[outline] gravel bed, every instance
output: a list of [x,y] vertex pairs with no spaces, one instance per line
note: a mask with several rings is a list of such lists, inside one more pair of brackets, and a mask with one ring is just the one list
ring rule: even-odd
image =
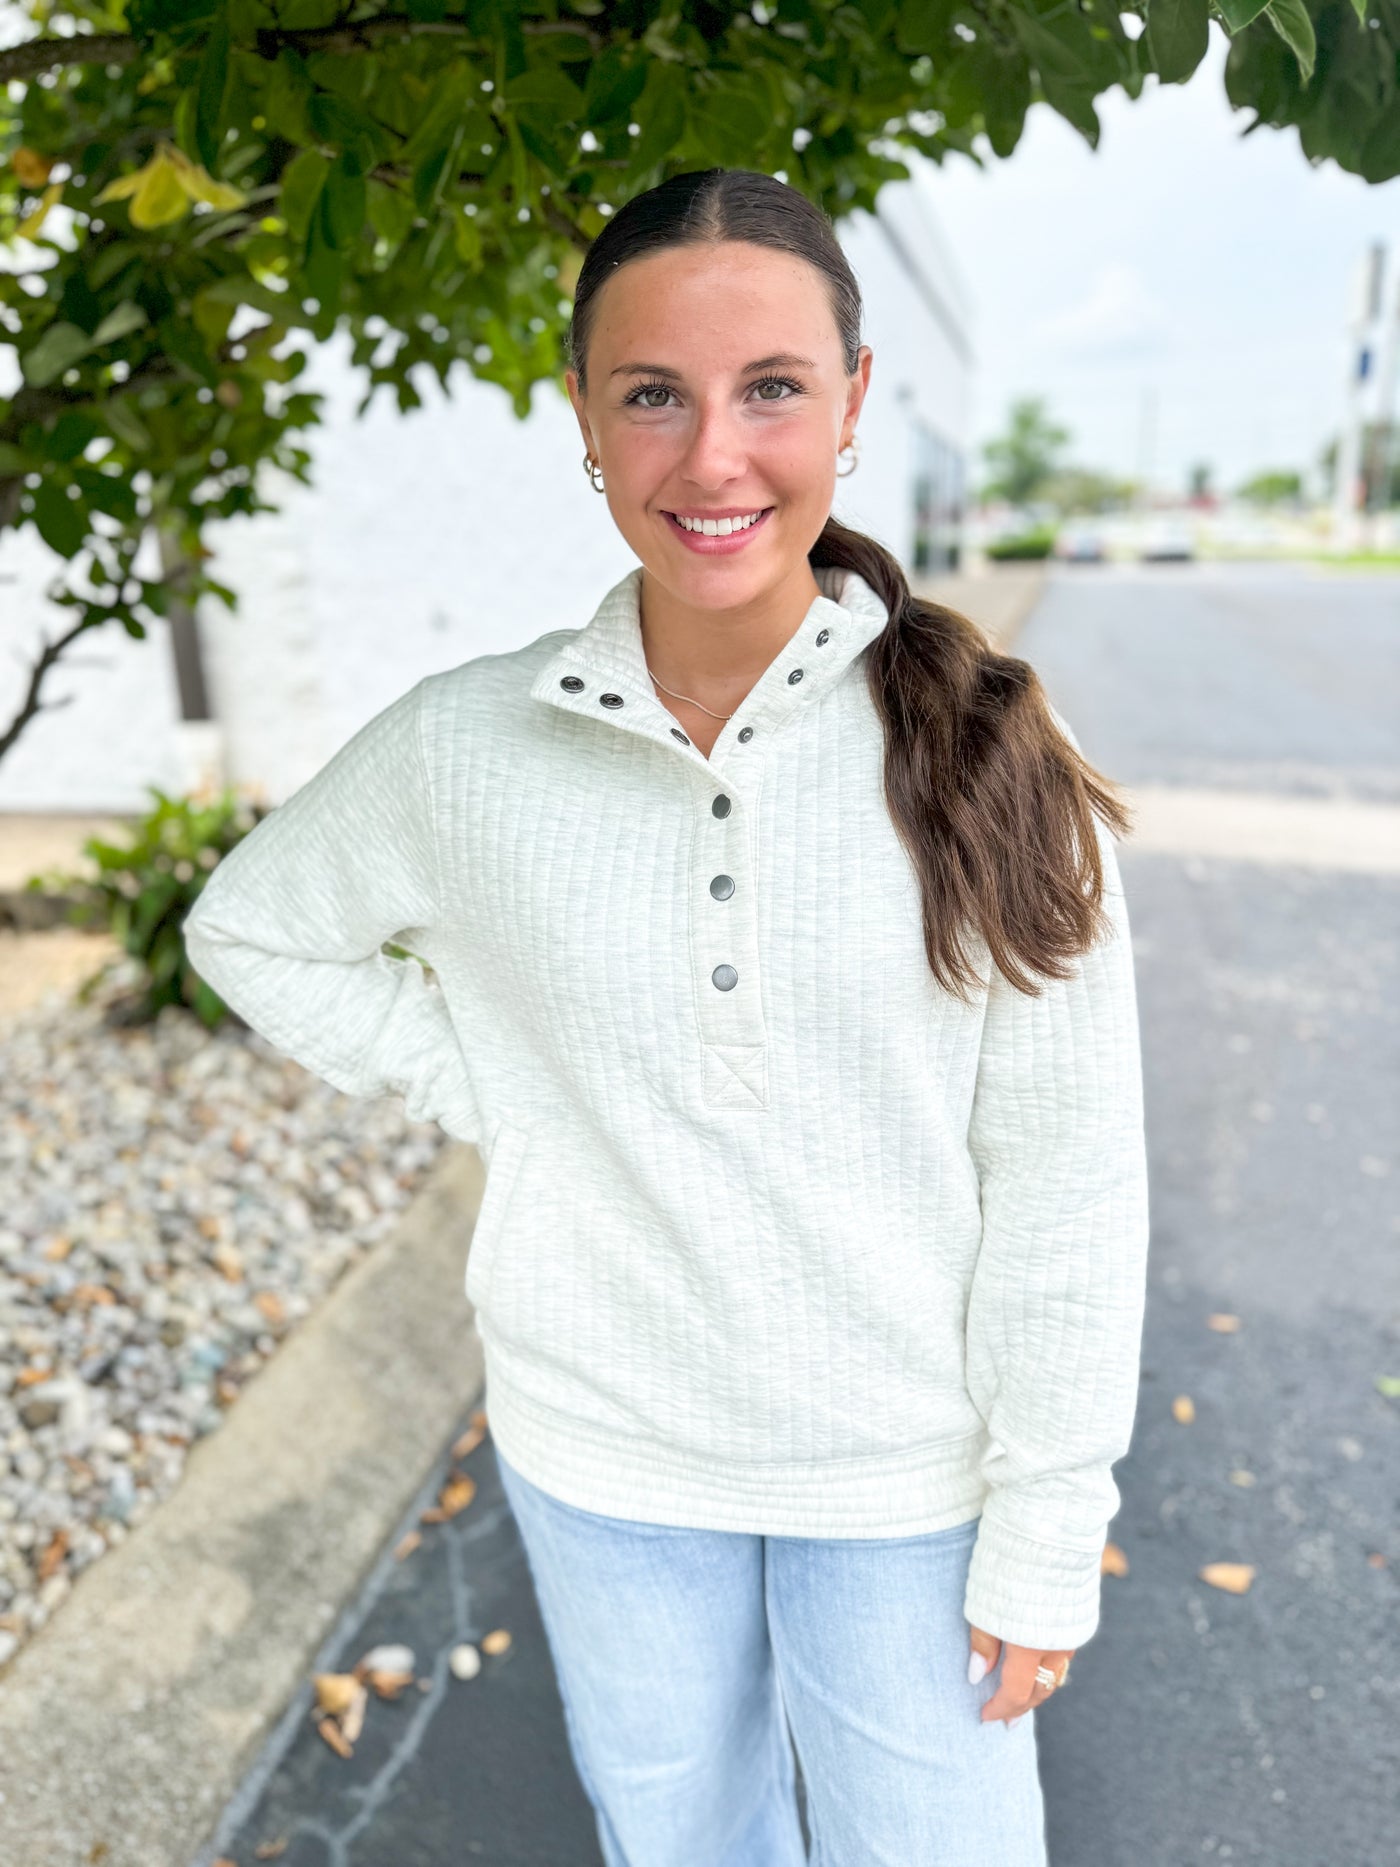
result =
[[189,1013],[168,1007],[154,1025],[124,1029],[104,1022],[103,1008],[124,982],[120,972],[89,1006],[55,990],[0,1026],[0,1521],[0,1670],[64,1599],[76,1575],[122,1539],[177,1483],[192,1443],[217,1427],[247,1381],[350,1266],[393,1228],[449,1139],[435,1123],[408,1122],[400,1097],[347,1098],[232,1021],[210,1033]]

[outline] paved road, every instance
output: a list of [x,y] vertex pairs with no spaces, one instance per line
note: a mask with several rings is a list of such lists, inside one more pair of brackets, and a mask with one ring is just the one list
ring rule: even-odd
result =
[[[1073,1687],[1038,1719],[1053,1867],[1168,1867],[1258,1860],[1272,1867],[1395,1867],[1400,1766],[1400,1402],[1381,1396],[1374,1377],[1400,1373],[1400,959],[1400,878],[1378,841],[1395,833],[1392,812],[1363,817],[1377,857],[1328,868],[1326,830],[1356,806],[1400,804],[1400,580],[1242,567],[1064,568],[1018,641],[1099,769],[1132,787],[1177,786],[1218,794],[1221,817],[1238,825],[1228,857],[1194,854],[1186,837],[1120,850],[1134,933],[1146,1061],[1153,1229],[1142,1389],[1133,1449],[1116,1469],[1124,1502],[1110,1534],[1129,1556],[1129,1575],[1106,1579],[1103,1624],[1077,1660]],[[476,1501],[403,1564],[386,1556],[325,1653],[324,1669],[349,1665],[376,1640],[408,1641],[432,1687],[405,1705],[374,1704],[353,1760],[333,1757],[296,1705],[226,1821],[222,1853],[248,1867],[259,1844],[287,1839],[279,1867],[598,1867],[590,1815],[572,1768],[523,1555],[498,1485],[489,1440],[465,1464],[481,1486]],[[445,1673],[447,1648],[504,1624],[515,1644],[468,1685]],[[1246,792],[1278,800],[1266,861],[1248,847],[1249,819],[1228,814]],[[1255,1565],[1250,1591],[1232,1596],[1197,1579],[1212,1560]],[[1172,1419],[1175,1395],[1193,1397],[1195,1424]],[[1214,1311],[1239,1317],[1235,1334],[1206,1327]],[[1317,800],[1336,809],[1318,831]],[[1298,806],[1296,860],[1287,837]]]

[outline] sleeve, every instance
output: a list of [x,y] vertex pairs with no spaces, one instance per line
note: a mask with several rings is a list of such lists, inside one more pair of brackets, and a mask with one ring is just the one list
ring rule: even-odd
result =
[[969,1147],[980,1177],[983,1230],[965,1317],[968,1390],[990,1433],[982,1468],[988,1487],[965,1589],[966,1620],[1013,1644],[1050,1649],[1077,1649],[1096,1631],[1106,1530],[1122,1501],[1110,1468],[1129,1448],[1137,1404],[1148,1241],[1147,1169],[1138,1014],[1128,918],[1112,836],[1095,816],[1104,869],[1104,909],[1113,929],[1077,961],[1069,979],[1044,982],[1036,999],[1015,990],[993,969],[969,1131]]
[[380,951],[385,940],[411,948],[430,943],[441,905],[432,797],[421,737],[426,677],[357,731],[315,776],[265,817],[216,864],[183,924],[186,951],[196,972],[262,1036],[314,1074],[353,1096],[402,1095],[409,1120],[437,1122],[451,1135],[474,1143],[479,1137],[479,1117],[462,1048],[439,986],[429,984],[420,960],[393,958]]

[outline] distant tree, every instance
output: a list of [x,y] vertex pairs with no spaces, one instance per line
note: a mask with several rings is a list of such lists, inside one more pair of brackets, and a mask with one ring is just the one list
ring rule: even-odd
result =
[[1123,509],[1130,505],[1134,490],[1133,483],[1089,468],[1069,465],[1055,470],[1043,485],[1040,496],[1064,517],[1079,514],[1097,514]]
[[1209,463],[1197,463],[1190,468],[1188,479],[1188,496],[1194,500],[1207,498],[1212,492],[1213,470]]
[[1071,432],[1049,419],[1044,396],[1020,398],[1010,405],[1007,432],[985,444],[983,452],[992,475],[983,486],[983,498],[1002,499],[1013,505],[1024,505],[1040,494],[1060,466],[1058,456],[1071,440]]
[[1274,470],[1258,473],[1237,488],[1238,496],[1252,504],[1267,505],[1296,500],[1302,497],[1302,477],[1298,472],[1290,470]]

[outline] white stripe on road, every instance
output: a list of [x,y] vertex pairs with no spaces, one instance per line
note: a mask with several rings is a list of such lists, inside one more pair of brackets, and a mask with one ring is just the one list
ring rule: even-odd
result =
[[1281,864],[1382,875],[1400,874],[1400,806],[1356,801],[1288,797],[1274,794],[1149,785],[1121,787],[1136,820],[1121,848],[1159,853]]

